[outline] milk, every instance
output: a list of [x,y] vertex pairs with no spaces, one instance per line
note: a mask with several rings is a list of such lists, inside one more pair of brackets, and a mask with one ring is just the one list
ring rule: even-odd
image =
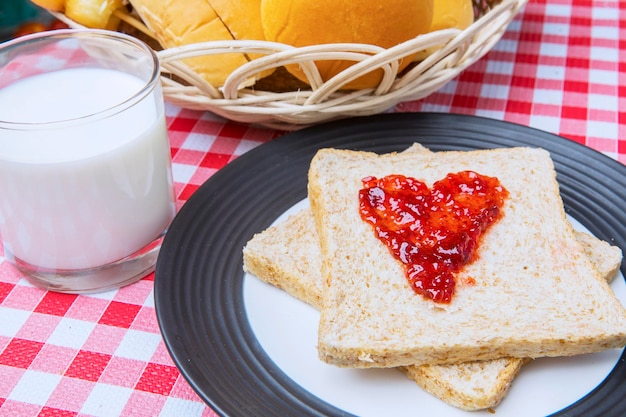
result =
[[161,99],[156,92],[121,112],[108,112],[110,117],[86,123],[67,122],[51,124],[42,129],[12,130],[1,122],[38,123],[74,119],[102,112],[132,97],[144,87],[145,83],[134,76],[113,70],[93,68],[79,68],[47,73],[26,78],[0,90],[0,214],[0,235],[3,241],[5,255],[38,267],[54,269],[76,269],[93,268],[113,262],[132,254],[162,234],[174,215],[174,200],[168,140]]

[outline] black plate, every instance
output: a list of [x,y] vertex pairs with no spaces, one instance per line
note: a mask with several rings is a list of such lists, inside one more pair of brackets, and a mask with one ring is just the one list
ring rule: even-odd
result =
[[[222,416],[346,416],[345,412],[317,398],[293,382],[274,364],[261,347],[249,325],[242,295],[243,275],[241,249],[254,233],[263,230],[292,205],[305,198],[308,166],[317,149],[324,147],[359,149],[380,152],[403,150],[416,141],[433,150],[470,150],[486,148],[521,146],[542,147],[550,151],[556,167],[566,211],[598,237],[618,246],[626,253],[626,166],[593,150],[558,136],[519,125],[473,116],[419,113],[415,114],[388,114],[338,121],[291,133],[247,152],[218,172],[197,190],[176,216],[165,238],[156,267],[155,286],[155,301],[158,320],[166,345],[177,367],[200,397]],[[626,416],[626,365],[623,353],[618,363],[605,381],[586,397],[554,415],[561,416]]]

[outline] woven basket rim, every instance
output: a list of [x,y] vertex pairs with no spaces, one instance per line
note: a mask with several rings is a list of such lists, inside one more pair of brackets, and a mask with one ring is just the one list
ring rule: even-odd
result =
[[[481,0],[481,4],[489,8],[465,30],[445,29],[424,34],[388,49],[373,45],[353,43],[325,44],[302,47],[267,41],[233,40],[200,42],[156,51],[160,62],[163,93],[166,101],[184,108],[209,111],[232,120],[286,130],[291,130],[339,118],[381,113],[401,102],[421,99],[438,90],[487,53],[501,37],[512,20],[529,0]],[[223,86],[215,87],[181,61],[189,57],[233,52],[263,55],[245,63],[230,73]],[[299,64],[307,77],[310,86],[284,91],[263,90],[255,81],[265,71],[277,70],[289,64]],[[356,63],[328,80],[323,81],[313,61],[324,59],[352,60]],[[351,91],[341,88],[347,83],[373,70],[382,70],[384,75],[378,85],[372,88]],[[402,58],[411,56],[425,49],[435,49],[430,55],[400,73],[399,62]],[[61,14],[54,14],[71,27],[82,27]]]

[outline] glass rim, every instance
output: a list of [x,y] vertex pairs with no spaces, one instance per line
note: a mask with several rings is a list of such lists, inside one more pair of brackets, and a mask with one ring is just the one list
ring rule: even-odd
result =
[[[133,106],[149,95],[156,87],[160,79],[160,63],[155,51],[144,42],[135,37],[119,32],[103,29],[79,28],[80,29],[70,28],[39,32],[19,37],[0,44],[0,54],[19,46],[52,40],[75,39],[88,38],[119,41],[143,51],[153,64],[150,76],[145,82],[143,87],[125,100],[97,112],[62,120],[39,122],[19,122],[0,120],[0,129],[15,130],[35,130],[61,128],[65,126],[105,119],[121,112]],[[27,76],[16,81],[28,78]]]

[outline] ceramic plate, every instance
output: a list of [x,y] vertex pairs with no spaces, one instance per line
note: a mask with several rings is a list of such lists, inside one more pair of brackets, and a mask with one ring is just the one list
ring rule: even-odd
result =
[[[331,367],[317,361],[315,349],[317,311],[243,272],[241,249],[253,235],[306,204],[306,175],[311,157],[322,147],[358,149],[380,152],[400,151],[417,141],[434,151],[521,146],[542,147],[550,151],[556,167],[566,211],[576,226],[626,250],[626,167],[596,151],[560,137],[519,125],[471,116],[420,113],[416,114],[389,114],[344,120],[294,132],[251,150],[223,168],[197,190],[176,216],[165,238],[156,267],[155,300],[158,320],[167,348],[180,371],[200,397],[220,415],[237,416],[457,415],[462,416],[493,415],[488,412],[468,413],[449,406],[422,391],[418,386],[396,370],[348,370]],[[621,349],[593,355],[537,360],[523,368],[504,401],[496,409],[496,416],[622,416],[626,414],[626,367]],[[626,296],[623,269],[613,286],[623,302]]]

